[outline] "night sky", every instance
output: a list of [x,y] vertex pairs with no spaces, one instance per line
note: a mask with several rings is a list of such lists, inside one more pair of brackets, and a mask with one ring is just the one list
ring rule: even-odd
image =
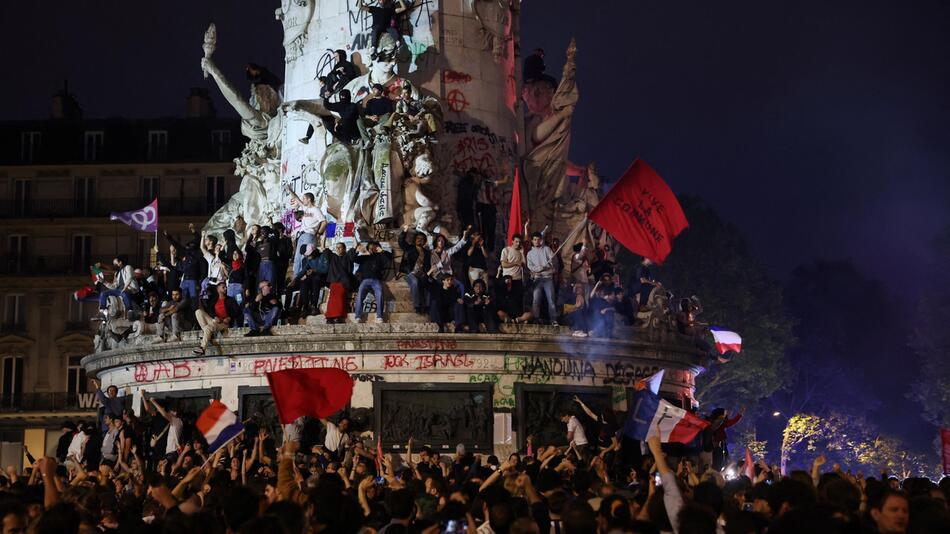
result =
[[[538,46],[547,50],[548,72],[558,77],[569,38],[576,37],[580,102],[575,115],[571,156],[575,162],[597,161],[606,180],[613,181],[637,155],[648,161],[678,193],[697,193],[740,229],[774,276],[785,281],[794,267],[815,258],[852,259],[860,272],[882,281],[907,306],[930,287],[931,274],[947,268],[936,264],[928,249],[935,234],[950,222],[950,3],[933,0],[898,2],[892,0],[769,2],[755,1],[525,0],[522,9],[522,49],[526,54]],[[111,2],[3,2],[0,48],[6,51],[4,82],[0,83],[1,119],[45,118],[50,98],[66,78],[88,117],[182,115],[190,86],[211,87],[220,114],[234,115],[210,82],[203,79],[199,66],[203,31],[212,20],[218,25],[219,43],[215,59],[231,79],[243,80],[243,65],[251,60],[283,73],[282,29],[273,16],[278,0]]]

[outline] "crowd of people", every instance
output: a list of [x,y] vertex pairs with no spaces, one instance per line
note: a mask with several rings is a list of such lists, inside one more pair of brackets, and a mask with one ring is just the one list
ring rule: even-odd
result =
[[195,427],[193,414],[184,413],[174,399],[162,402],[144,394],[141,418],[124,408],[114,388],[100,394],[104,412],[100,420],[65,425],[54,457],[33,458],[26,449],[29,464],[20,472],[11,467],[0,477],[0,525],[3,533],[71,534],[79,532],[250,533],[256,534],[353,533],[590,534],[625,533],[728,534],[839,533],[950,533],[950,478],[938,484],[922,478],[900,480],[885,473],[871,477],[826,466],[821,456],[810,470],[786,473],[761,461],[752,466],[730,463],[719,470],[702,455],[686,453],[651,436],[644,444],[627,438],[606,414],[595,413],[578,401],[577,410],[564,416],[565,434],[561,444],[538,443],[528,435],[522,448],[502,457],[473,453],[463,442],[449,455],[410,438],[393,454],[382,454],[371,437],[356,430],[347,415],[318,421],[323,433],[306,432],[304,422],[273,428],[262,422],[246,421],[244,433],[213,452]]
[[[182,333],[197,328],[203,332],[195,354],[202,354],[231,328],[248,327],[247,336],[269,336],[276,324],[296,324],[308,316],[324,314],[326,323],[342,323],[348,320],[365,321],[370,314],[378,324],[387,320],[387,300],[395,300],[386,285],[406,281],[414,312],[437,324],[440,332],[497,332],[501,323],[569,325],[574,336],[611,337],[616,323],[639,325],[638,314],[647,307],[653,294],[666,291],[651,273],[651,262],[644,258],[624,283],[610,249],[574,244],[569,254],[563,254],[558,239],[530,229],[530,221],[499,251],[481,229],[487,224],[467,225],[456,240],[403,227],[394,242],[348,240],[326,239],[327,220],[309,192],[299,196],[288,190],[296,217],[292,231],[279,221],[270,226],[250,225],[241,236],[229,229],[221,236],[202,234],[190,225],[191,237],[183,243],[167,232],[168,252],[156,254],[153,266],[134,266],[121,254],[112,260],[112,277],[104,276],[97,286],[101,314],[107,317],[110,298],[120,299],[133,336],[152,335],[156,343],[181,339]],[[664,309],[677,329],[700,340],[705,332],[695,318],[701,309],[694,297]]]

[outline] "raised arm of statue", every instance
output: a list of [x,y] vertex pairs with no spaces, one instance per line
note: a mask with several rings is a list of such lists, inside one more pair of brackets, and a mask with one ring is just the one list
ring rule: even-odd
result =
[[242,119],[260,127],[265,125],[262,113],[254,109],[227,78],[223,74],[214,62],[210,57],[205,57],[201,59],[201,67],[203,71],[211,75],[218,86],[222,94],[237,112]]

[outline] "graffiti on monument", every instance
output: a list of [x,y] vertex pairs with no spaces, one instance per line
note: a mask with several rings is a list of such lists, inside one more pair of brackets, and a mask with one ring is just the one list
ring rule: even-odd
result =
[[442,449],[453,449],[457,443],[465,443],[472,450],[486,450],[492,447],[493,425],[491,385],[449,384],[412,384],[374,383],[374,405],[379,434],[385,448],[399,448],[405,446],[410,436],[416,441]]

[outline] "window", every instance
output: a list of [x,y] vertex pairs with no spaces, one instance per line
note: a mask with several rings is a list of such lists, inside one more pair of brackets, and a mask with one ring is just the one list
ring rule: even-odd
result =
[[25,323],[26,316],[25,311],[25,302],[26,296],[23,294],[9,294],[5,296],[4,307],[4,325],[11,329],[22,330]]
[[227,153],[231,143],[231,130],[212,130],[211,134],[213,151],[216,155],[218,160],[223,160],[227,158]]
[[73,273],[83,273],[87,272],[88,268],[92,263],[92,257],[91,253],[92,247],[92,236],[88,235],[74,235],[73,240],[71,271]]
[[168,132],[165,130],[150,130],[148,133],[148,160],[163,160],[167,157],[168,137]]
[[224,181],[224,176],[209,176],[206,180],[206,212],[213,213],[225,202]]
[[151,255],[155,242],[153,237],[146,238],[140,238],[137,240],[136,255],[133,261],[137,262],[133,267],[139,267],[153,265],[158,261],[152,261]]
[[21,132],[21,161],[25,163],[31,163],[38,155],[42,140],[42,132],[32,131]]
[[84,137],[84,161],[89,162],[97,161],[101,157],[104,137],[104,133],[101,131],[86,131]]
[[152,201],[160,196],[160,178],[157,176],[146,176],[142,178],[142,204],[150,204]]
[[85,370],[80,363],[83,356],[69,356],[67,364],[67,391],[70,395],[80,393],[86,393],[88,383]]
[[23,358],[18,356],[5,356],[0,359],[0,396],[5,406],[10,406],[18,403],[20,395],[22,394],[23,378]]
[[31,181],[23,179],[18,179],[14,181],[14,215],[22,217],[30,215],[32,206],[31,199]]
[[7,272],[14,274],[24,272],[27,267],[27,258],[29,242],[28,236],[15,234],[8,237],[7,258]]
[[76,216],[87,216],[93,214],[95,203],[95,178],[89,177],[77,177],[74,182],[75,186],[74,188],[75,194],[74,198],[76,211]]

